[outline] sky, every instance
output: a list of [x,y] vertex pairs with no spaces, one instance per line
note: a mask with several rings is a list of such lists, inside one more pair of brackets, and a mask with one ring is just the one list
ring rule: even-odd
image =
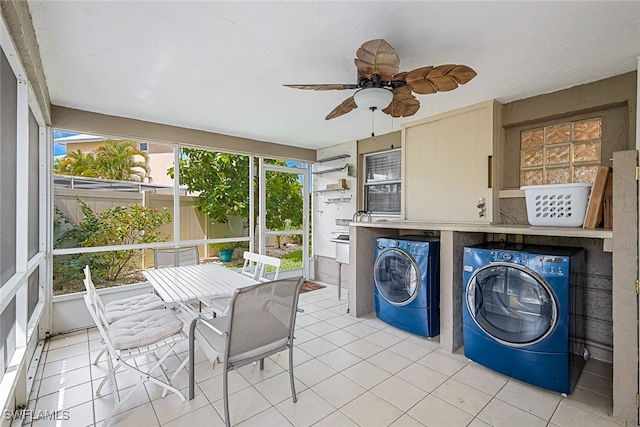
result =
[[53,153],[55,158],[55,156],[65,155],[66,153],[66,147],[65,145],[56,143],[55,140],[59,138],[70,136],[76,134],[73,132],[71,132],[55,130],[53,132],[54,143],[54,147],[53,149],[54,153]]

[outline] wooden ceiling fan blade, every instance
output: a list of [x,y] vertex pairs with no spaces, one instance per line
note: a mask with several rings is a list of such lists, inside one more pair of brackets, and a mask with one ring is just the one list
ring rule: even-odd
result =
[[376,39],[365,42],[356,52],[356,58],[354,61],[360,75],[368,78],[373,74],[391,76],[398,73],[399,69],[399,58],[395,53],[394,49],[385,41],[381,39]]
[[443,76],[448,74],[451,70],[455,68],[456,64],[443,64],[445,65],[436,66],[428,73],[429,77],[436,76]]
[[459,84],[464,84],[471,80],[476,74],[474,70],[467,66],[463,65],[445,64],[446,65],[437,66],[425,76],[438,88],[438,91],[448,91],[457,88]]
[[399,73],[394,75],[388,80],[397,81],[403,81],[405,80],[408,73],[409,72],[401,72]]
[[472,79],[478,74],[471,68],[465,65],[457,65],[450,71],[447,75],[453,78],[461,85],[468,83]]
[[356,105],[353,95],[344,101],[330,112],[325,118],[325,120],[330,120],[345,114],[351,111],[357,107],[357,103]]
[[406,74],[404,81],[411,87],[413,91],[419,94],[431,94],[437,92],[437,88],[432,83],[427,80],[427,75],[435,68],[431,66],[426,66],[411,71]]
[[415,93],[422,94],[432,94],[438,92],[444,92],[454,90],[460,85],[466,83],[476,76],[476,72],[468,66],[451,64],[447,64],[434,67],[429,66],[416,69],[406,74],[405,81],[412,89]]
[[411,89],[408,85],[404,85],[393,89],[392,91],[394,95],[394,98],[398,99],[407,98],[405,97],[416,98],[411,94],[412,90]]
[[444,92],[453,90],[457,88],[458,84],[455,79],[448,76],[438,76],[436,77],[428,77],[428,80],[436,87],[438,92]]
[[376,66],[369,64],[359,60],[360,59],[355,59],[354,62],[358,70],[358,74],[366,78],[370,78],[374,74],[379,75],[379,80],[384,81],[388,81],[393,80],[394,73],[398,71],[398,67],[388,66],[379,64]]
[[390,115],[395,118],[412,116],[417,112],[420,107],[420,102],[411,93],[411,89],[406,86],[402,86],[393,90],[394,94],[394,98],[389,106],[382,110],[385,113]]
[[359,85],[355,84],[284,84],[284,86],[296,89],[321,91],[332,90],[357,89]]
[[408,81],[406,85],[411,87],[415,93],[422,94],[432,94],[438,91],[437,87],[428,80],[415,80],[410,83]]

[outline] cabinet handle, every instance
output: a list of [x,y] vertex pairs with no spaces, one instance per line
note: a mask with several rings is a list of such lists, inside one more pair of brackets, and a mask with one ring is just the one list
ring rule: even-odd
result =
[[489,189],[491,189],[493,185],[493,180],[492,161],[492,155],[487,156],[487,176],[488,180],[487,184]]

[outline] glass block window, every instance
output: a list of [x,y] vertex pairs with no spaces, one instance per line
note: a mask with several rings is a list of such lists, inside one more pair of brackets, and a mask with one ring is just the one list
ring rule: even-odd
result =
[[602,122],[600,117],[565,123],[522,131],[520,139],[521,143],[520,160],[520,186],[533,185],[584,182],[593,182],[597,171],[597,167],[601,164],[601,146]]
[[374,214],[401,215],[401,151],[397,149],[378,153],[365,155],[364,204],[364,208]]

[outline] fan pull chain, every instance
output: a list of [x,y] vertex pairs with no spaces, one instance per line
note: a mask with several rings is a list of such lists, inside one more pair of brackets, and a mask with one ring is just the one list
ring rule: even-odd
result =
[[373,137],[375,136],[374,131],[374,115],[376,107],[371,107],[372,115],[372,129],[371,136]]
[[391,106],[391,114],[389,115],[391,122],[391,132],[395,131],[394,130],[394,120],[393,122],[394,116],[394,103],[392,99]]

